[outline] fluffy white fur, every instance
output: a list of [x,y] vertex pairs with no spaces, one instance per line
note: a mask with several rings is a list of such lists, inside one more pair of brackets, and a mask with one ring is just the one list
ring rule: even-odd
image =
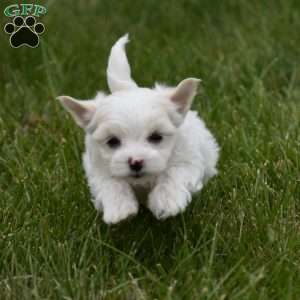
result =
[[103,211],[103,220],[109,224],[115,224],[133,215],[137,214],[139,205],[135,192],[139,188],[147,189],[149,193],[147,201],[147,206],[157,219],[164,219],[184,211],[191,200],[191,193],[200,191],[206,181],[216,173],[216,165],[218,158],[218,147],[214,138],[194,111],[189,111],[200,80],[193,78],[184,79],[177,87],[173,88],[157,85],[152,89],[138,87],[131,77],[129,66],[125,51],[125,45],[128,41],[127,34],[116,42],[111,51],[107,71],[107,79],[111,94],[98,93],[94,100],[84,101],[79,101],[67,96],[58,97],[64,107],[71,113],[77,124],[85,130],[85,144],[86,150],[83,156],[83,164],[93,197],[93,202],[97,210]]

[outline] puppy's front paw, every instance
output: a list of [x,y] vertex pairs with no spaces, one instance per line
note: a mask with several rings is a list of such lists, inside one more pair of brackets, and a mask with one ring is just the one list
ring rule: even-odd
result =
[[177,187],[174,185],[161,184],[156,186],[150,194],[148,202],[148,207],[157,219],[165,219],[169,217],[174,216],[184,211],[187,205],[191,199],[191,195],[187,190],[182,187]]
[[136,215],[138,211],[138,203],[135,201],[131,201],[127,200],[129,201],[121,201],[117,204],[119,205],[114,204],[108,205],[104,207],[103,218],[104,222],[107,224],[116,224],[128,218],[128,217]]

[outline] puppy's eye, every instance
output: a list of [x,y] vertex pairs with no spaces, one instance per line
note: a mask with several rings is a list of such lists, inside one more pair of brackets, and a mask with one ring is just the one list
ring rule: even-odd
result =
[[160,143],[163,139],[163,136],[160,134],[156,132],[153,133],[149,136],[147,140],[151,143],[156,144]]
[[120,138],[119,140],[118,138],[114,136],[112,137],[107,141],[107,145],[111,148],[113,149],[118,148],[121,144]]

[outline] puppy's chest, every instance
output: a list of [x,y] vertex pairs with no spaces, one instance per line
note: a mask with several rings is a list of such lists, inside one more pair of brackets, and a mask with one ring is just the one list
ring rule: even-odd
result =
[[146,204],[146,202],[148,198],[148,196],[150,192],[150,187],[134,186],[133,189],[137,199],[141,204]]

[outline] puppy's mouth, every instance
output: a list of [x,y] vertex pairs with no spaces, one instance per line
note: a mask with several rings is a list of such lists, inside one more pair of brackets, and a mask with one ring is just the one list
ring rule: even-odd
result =
[[135,178],[138,179],[136,178],[141,178],[145,176],[145,173],[134,173],[129,175],[131,176],[130,177]]

